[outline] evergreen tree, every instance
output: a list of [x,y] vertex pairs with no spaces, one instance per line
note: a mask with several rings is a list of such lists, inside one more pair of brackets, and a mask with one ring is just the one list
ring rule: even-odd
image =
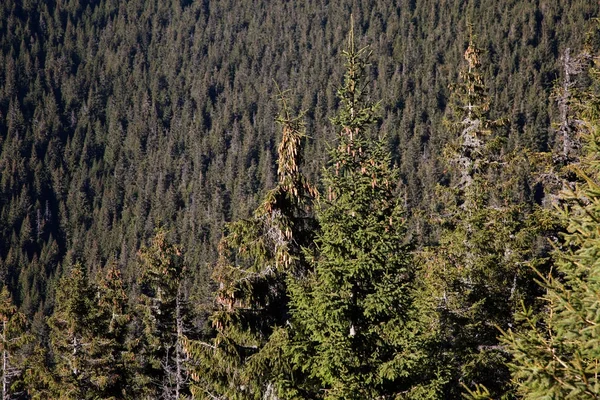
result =
[[[317,213],[320,231],[316,238],[316,249],[311,260],[311,272],[291,286],[292,314],[292,335],[288,357],[295,362],[298,369],[306,371],[318,384],[308,397],[331,399],[422,398],[434,395],[435,386],[428,382],[427,341],[417,317],[413,288],[417,267],[407,242],[404,211],[394,190],[398,180],[398,171],[391,166],[391,157],[383,138],[374,139],[369,136],[369,128],[376,120],[377,105],[368,102],[365,90],[366,49],[356,49],[352,29],[345,52],[346,70],[343,85],[338,92],[340,111],[332,121],[340,127],[337,146],[331,151],[329,165],[323,174],[327,199],[320,206]],[[306,396],[296,393],[297,399]]]
[[423,289],[437,311],[437,324],[440,329],[440,353],[438,360],[443,367],[448,380],[444,396],[448,398],[458,398],[464,389],[484,385],[497,397],[509,390],[509,374],[505,364],[509,357],[499,344],[497,327],[507,328],[512,322],[515,306],[524,300],[529,301],[537,294],[528,263],[535,263],[540,251],[536,244],[539,233],[546,229],[542,213],[532,213],[532,207],[524,203],[519,205],[513,196],[519,185],[518,178],[519,168],[527,167],[527,160],[519,155],[501,153],[500,148],[502,137],[499,130],[503,122],[489,119],[489,103],[483,78],[480,72],[480,51],[471,40],[465,52],[466,66],[460,73],[461,81],[453,87],[452,106],[448,126],[455,135],[446,148],[445,155],[450,186],[439,186],[438,219],[440,223],[439,242],[423,253],[425,263]]
[[[571,167],[582,180],[571,190],[566,188],[559,197],[564,207],[558,209],[558,216],[567,225],[567,229],[554,251],[555,268],[550,275],[540,274],[546,292],[543,298],[545,305],[544,313],[536,313],[528,307],[516,315],[521,328],[508,330],[502,337],[514,359],[511,364],[513,379],[521,396],[526,399],[596,399],[600,397],[600,383],[598,376],[600,369],[600,316],[598,299],[600,271],[598,263],[598,251],[600,247],[599,225],[600,217],[600,164],[598,157],[600,150],[600,102],[597,96],[590,95],[585,105],[581,134],[584,150],[579,163]],[[593,74],[597,76],[598,72],[594,70]]]
[[188,350],[196,361],[197,368],[193,376],[196,382],[191,390],[197,398],[209,398],[223,396],[230,399],[248,399],[269,398],[274,392],[274,380],[281,374],[285,375],[290,372],[279,352],[285,335],[285,327],[289,316],[288,281],[306,273],[306,263],[301,249],[311,245],[314,229],[314,223],[311,213],[312,203],[318,194],[300,172],[301,156],[300,145],[305,136],[302,117],[292,117],[284,93],[280,93],[282,108],[278,121],[282,128],[282,137],[278,149],[278,185],[267,193],[262,203],[251,218],[231,223],[219,246],[219,259],[213,275],[219,286],[216,297],[217,308],[210,317],[217,334],[209,343],[199,341],[188,341]]
[[94,288],[89,283],[85,267],[79,263],[74,265],[58,283],[55,301],[56,306],[53,313],[48,319],[48,325],[50,329],[50,347],[52,359],[51,365],[54,376],[53,387],[49,387],[53,394],[62,399],[92,399],[101,394],[108,382],[104,373],[107,367],[112,361],[105,352],[105,343],[98,334],[99,327],[95,317],[96,309]]
[[27,321],[25,315],[19,312],[14,304],[6,286],[4,286],[0,292],[0,348],[2,360],[2,400],[9,400],[17,397],[22,389],[22,372],[26,361],[23,352],[23,347],[33,339],[27,331]]
[[40,344],[36,344],[32,352],[27,359],[26,367],[23,379],[26,391],[29,397],[34,400],[41,400],[53,398],[60,399],[69,397],[62,397],[59,391],[60,387],[52,370],[49,366],[50,362],[47,349]]
[[555,161],[564,164],[569,164],[577,159],[577,151],[580,145],[577,135],[578,127],[578,121],[574,114],[574,107],[578,93],[578,75],[585,71],[585,66],[590,56],[586,51],[576,56],[571,56],[571,48],[566,48],[561,58],[562,66],[561,82],[554,87],[554,97],[558,105],[559,117],[559,121],[556,127],[559,139],[560,148],[555,157]]
[[56,392],[60,398],[71,399],[80,399],[85,397],[92,387],[91,380],[92,371],[90,354],[91,344],[89,335],[92,322],[93,293],[90,289],[86,271],[82,264],[75,264],[59,282],[55,298],[56,307],[52,315],[48,320],[48,325],[50,329],[50,346],[53,358],[53,367],[56,378]]
[[55,398],[66,399],[118,399],[135,398],[128,386],[128,378],[131,373],[131,354],[125,347],[125,337],[129,317],[127,313],[127,300],[120,275],[114,264],[110,266],[98,285],[91,284],[88,279],[86,269],[80,264],[75,264],[59,282],[55,299],[56,305],[53,313],[47,321],[50,332],[48,352],[41,343],[36,346],[27,362],[28,366],[25,378],[25,385],[29,395],[35,399]]
[[100,397],[104,399],[115,399],[136,398],[131,388],[131,376],[135,368],[134,355],[129,347],[128,327],[131,320],[128,305],[128,298],[119,267],[113,262],[108,267],[106,272],[97,285],[95,297],[97,302],[95,308],[96,314],[94,318],[98,327],[96,331],[104,357],[104,362],[97,366],[102,368],[99,372],[102,378]]
[[139,368],[133,382],[140,397],[152,399],[158,398],[168,400],[177,399],[188,394],[188,374],[186,366],[186,355],[183,348],[183,342],[189,316],[185,303],[184,288],[185,269],[180,248],[168,242],[166,230],[159,230],[153,238],[149,247],[142,248],[140,255],[143,272],[139,309],[139,322],[141,329],[139,342],[132,347],[137,354],[137,364]]

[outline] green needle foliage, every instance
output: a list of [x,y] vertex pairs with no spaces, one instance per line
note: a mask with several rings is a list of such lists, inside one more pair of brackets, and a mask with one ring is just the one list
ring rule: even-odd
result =
[[102,350],[107,362],[104,366],[102,387],[104,387],[101,397],[105,399],[129,399],[136,398],[133,390],[132,377],[136,364],[134,363],[135,357],[130,347],[131,343],[128,336],[128,329],[132,316],[128,308],[128,296],[126,292],[127,288],[123,281],[121,272],[116,263],[112,262],[109,266],[96,287],[96,296],[95,318],[97,322],[97,334],[102,344]]
[[[536,314],[527,308],[517,315],[522,329],[506,331],[503,339],[514,358],[511,366],[514,381],[524,399],[600,399],[600,302],[600,159],[600,103],[597,96],[591,96],[586,105],[583,114],[584,125],[581,134],[584,150],[580,163],[572,168],[582,180],[573,189],[562,191],[561,198],[564,205],[559,211],[560,218],[568,225],[560,245],[554,251],[556,266],[553,274],[542,278],[546,293],[543,297],[546,306],[544,314]],[[592,71],[597,78],[598,71]]]
[[423,279],[425,295],[434,302],[440,331],[440,354],[437,358],[446,372],[448,380],[444,393],[445,398],[459,398],[463,389],[484,385],[497,398],[510,389],[510,377],[506,365],[509,356],[498,341],[498,327],[507,328],[513,321],[514,308],[522,301],[529,302],[537,293],[529,264],[544,262],[539,256],[543,248],[536,247],[536,240],[547,226],[542,213],[533,213],[532,208],[509,195],[522,183],[518,182],[519,168],[529,168],[525,157],[500,152],[502,122],[489,119],[489,105],[480,63],[481,52],[471,40],[465,52],[466,67],[460,73],[461,81],[453,87],[453,105],[448,126],[454,135],[446,148],[445,155],[450,185],[438,188],[440,203],[438,217],[440,227],[438,244],[424,252],[425,267]]
[[169,242],[166,231],[160,229],[155,235],[149,246],[142,248],[140,252],[141,265],[143,269],[141,293],[138,307],[141,336],[136,344],[138,353],[138,372],[135,377],[135,383],[140,392],[140,397],[147,398],[177,399],[189,393],[186,362],[183,346],[184,335],[188,325],[189,312],[187,308],[183,291],[183,283],[185,276],[185,269],[181,249]]
[[27,333],[27,320],[24,314],[18,311],[14,304],[6,286],[4,286],[0,292],[0,346],[2,387],[2,400],[16,399],[23,387],[22,375],[25,359],[23,350],[24,346],[33,340],[32,334]]
[[67,274],[61,280],[57,287],[56,300],[56,307],[53,314],[48,320],[48,325],[50,329],[50,346],[54,361],[53,366],[56,383],[56,392],[59,398],[71,399],[90,398],[93,386],[92,360],[93,322],[92,314],[93,300],[93,292],[90,287],[85,267],[80,264],[75,264]]
[[315,228],[311,205],[318,194],[300,172],[301,142],[305,136],[303,123],[301,117],[292,117],[284,95],[281,93],[282,111],[278,121],[282,128],[282,137],[278,150],[278,185],[268,192],[252,218],[236,221],[228,225],[228,229],[219,246],[219,257],[213,276],[219,286],[216,295],[216,308],[210,318],[217,335],[208,342],[200,341],[187,341],[187,348],[197,367],[192,376],[195,382],[192,386],[192,393],[199,398],[258,399],[274,390],[274,378],[281,373],[285,376],[291,373],[283,357],[272,355],[281,348],[281,341],[285,336],[282,330],[289,316],[287,281],[305,273],[306,265],[302,248],[311,246]]
[[[104,333],[105,320],[98,313],[99,308],[97,302],[99,298],[96,294],[96,287],[89,283],[85,267],[76,263],[60,281],[57,287],[55,311],[47,320],[50,331],[50,371],[43,365],[44,359],[43,352],[38,353],[38,365],[34,365],[41,382],[30,382],[33,386],[31,393],[33,397],[69,399],[94,399],[100,397],[108,399],[122,398],[123,394],[118,388],[121,378],[117,375],[123,372],[119,348],[123,345]],[[53,375],[44,377],[49,372]]]
[[338,92],[340,111],[333,121],[339,127],[338,144],[330,153],[331,160],[323,175],[327,199],[321,203],[317,214],[321,232],[316,237],[317,248],[311,258],[311,273],[291,286],[293,336],[291,340],[290,358],[318,384],[308,396],[298,393],[296,397],[332,399],[420,398],[430,393],[423,384],[428,376],[426,346],[414,305],[413,283],[417,267],[407,242],[404,211],[394,190],[398,179],[398,171],[392,167],[391,157],[383,138],[373,139],[368,131],[377,118],[377,105],[367,101],[365,89],[366,49],[356,49],[351,31],[346,52],[346,72],[343,85]]
[[[595,167],[581,164],[586,180],[575,190],[576,175],[567,165],[579,160],[578,118],[574,114],[581,92],[590,82],[582,67],[593,58],[570,55],[599,6],[591,0],[497,1],[251,1],[131,0],[56,1],[0,0],[0,286],[7,288],[40,343],[21,346],[21,327],[8,328],[14,309],[0,292],[0,316],[4,315],[3,341],[3,397],[42,399],[175,399],[191,397],[217,399],[323,399],[460,398],[465,390],[473,397],[511,397],[516,384],[526,397],[533,389],[544,396],[584,398],[595,390],[594,325],[577,324],[576,313],[595,323],[595,275],[585,270],[595,263],[593,245],[583,244],[594,230]],[[575,191],[561,199],[567,217],[582,221],[557,251],[558,271],[540,289],[532,265],[545,277],[548,245],[540,236],[557,222],[534,206],[554,202],[554,190],[564,184]],[[367,50],[355,48],[352,34],[345,53],[347,72],[336,99],[334,81],[350,12],[355,14],[358,33],[374,46],[373,69],[366,64]],[[283,103],[277,174],[274,167],[273,80],[294,88],[293,106]],[[484,51],[469,43],[463,72],[456,67],[466,46],[465,20],[472,20]],[[518,316],[527,327],[509,334],[513,339],[498,340],[498,329],[515,329],[514,310],[523,303],[534,310]],[[368,103],[365,76],[371,77],[381,103]],[[323,201],[316,206],[317,194],[304,177],[321,181]],[[547,163],[537,177],[532,156]],[[514,354],[515,384],[511,384],[508,363]],[[289,115],[297,107],[307,110],[307,119]],[[548,101],[553,79],[561,76],[560,85]],[[167,229],[140,251],[161,225]],[[336,129],[323,128],[336,112]],[[423,249],[424,262],[415,259],[414,249]],[[494,120],[494,114],[510,117],[502,125]],[[166,236],[178,237],[182,246],[171,245]],[[332,158],[321,176],[328,149]],[[201,303],[189,308],[188,299],[199,298]],[[539,317],[540,303],[551,313]],[[376,126],[386,138],[374,139]],[[78,259],[84,264],[65,272]]]

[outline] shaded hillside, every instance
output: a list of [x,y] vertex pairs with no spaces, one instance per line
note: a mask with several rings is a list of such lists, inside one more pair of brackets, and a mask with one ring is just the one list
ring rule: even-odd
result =
[[326,117],[334,114],[337,104],[335,89],[341,81],[340,52],[351,12],[357,22],[357,37],[372,48],[372,97],[382,101],[383,124],[400,170],[408,207],[413,211],[430,204],[433,185],[440,179],[439,153],[449,138],[441,122],[448,102],[448,85],[456,80],[468,37],[467,20],[485,53],[482,59],[491,96],[493,117],[509,117],[506,147],[548,151],[555,143],[551,124],[557,113],[548,97],[559,74],[559,58],[566,47],[580,48],[589,18],[598,11],[589,1],[436,1],[402,1],[395,5],[385,1],[235,2],[230,0],[182,1],[10,1],[0,3],[0,259],[3,276],[28,314],[38,311],[65,261],[84,260],[92,275],[110,259],[118,260],[130,282],[136,275],[136,252],[158,226],[166,226],[186,251],[187,263],[196,266],[197,291],[206,290],[207,265],[215,259],[215,249],[224,221],[249,215],[263,192],[275,184],[274,146],[277,141],[275,88],[292,89],[294,108],[306,110],[307,131],[311,138],[306,150],[305,172],[314,178],[323,166],[334,131]]

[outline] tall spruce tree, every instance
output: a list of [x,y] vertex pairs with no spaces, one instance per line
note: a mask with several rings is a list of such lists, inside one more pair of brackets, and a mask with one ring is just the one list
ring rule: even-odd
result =
[[338,143],[330,152],[331,159],[324,173],[325,199],[319,206],[317,213],[320,230],[316,238],[317,247],[311,258],[311,272],[291,285],[292,315],[292,332],[288,357],[295,362],[297,367],[307,373],[316,385],[309,395],[295,392],[296,398],[352,399],[405,398],[425,398],[435,394],[435,382],[427,380],[433,373],[428,367],[427,344],[414,302],[413,284],[417,267],[407,240],[404,212],[395,190],[399,178],[397,170],[391,166],[391,156],[383,137],[374,140],[369,129],[377,120],[377,105],[368,102],[366,90],[367,49],[356,49],[352,29],[345,52],[346,68],[343,85],[338,92],[340,111],[332,121],[339,127]]
[[27,320],[24,314],[20,313],[17,308],[12,302],[12,298],[5,285],[0,292],[0,349],[2,360],[1,372],[2,380],[2,400],[8,400],[17,398],[22,390],[22,373],[25,362],[23,347],[33,339],[31,334],[27,333]]
[[138,368],[133,381],[140,398],[172,400],[178,399],[189,394],[188,382],[187,357],[183,348],[184,337],[188,326],[189,317],[184,290],[185,268],[182,253],[179,247],[170,243],[165,230],[159,230],[153,238],[150,246],[140,249],[140,258],[143,271],[140,300],[138,307],[138,316],[140,329],[138,343],[132,346],[137,358],[134,364]]
[[274,380],[291,373],[287,361],[281,357],[281,347],[286,335],[289,307],[288,282],[306,273],[306,264],[302,249],[311,246],[315,228],[312,213],[313,202],[319,193],[308,182],[301,172],[301,143],[305,136],[304,124],[301,116],[292,117],[284,92],[280,94],[282,110],[277,120],[282,129],[282,137],[278,149],[278,185],[266,194],[265,198],[252,217],[229,224],[219,247],[219,257],[213,276],[218,285],[215,302],[216,308],[210,318],[216,335],[209,342],[188,340],[187,348],[196,364],[192,393],[198,398],[256,399],[271,398],[275,392]]
[[93,292],[90,288],[86,271],[84,266],[76,263],[59,282],[55,298],[56,307],[52,315],[48,319],[48,325],[50,329],[50,347],[53,358],[53,369],[56,387],[54,389],[60,398],[71,399],[80,399],[91,393],[92,389],[91,376],[92,371],[90,354],[91,344],[90,329],[92,325]]
[[[567,226],[567,230],[557,244],[553,255],[556,263],[551,275],[540,273],[546,292],[543,298],[545,305],[544,313],[536,313],[528,307],[516,315],[520,325],[519,329],[511,329],[504,334],[503,339],[513,357],[511,368],[520,396],[526,399],[600,399],[600,301],[600,269],[598,253],[600,249],[600,162],[597,157],[600,152],[600,101],[597,94],[590,93],[581,113],[580,137],[584,145],[579,163],[570,167],[580,177],[580,182],[571,189],[567,188],[560,195],[562,207],[557,210],[558,216]],[[598,70],[592,70],[592,74],[598,83]]]
[[53,313],[47,320],[49,331],[48,350],[43,342],[37,344],[27,359],[24,377],[24,386],[29,396],[34,399],[58,398],[63,399],[129,399],[140,398],[132,380],[137,364],[128,343],[128,325],[131,318],[127,304],[128,300],[120,272],[114,263],[109,265],[105,274],[99,280],[98,284],[89,282],[85,267],[78,263],[71,267],[58,282]]
[[490,119],[485,83],[480,71],[480,51],[471,40],[465,52],[466,67],[461,71],[460,82],[452,87],[453,93],[448,127],[454,136],[446,147],[445,154],[449,185],[438,188],[440,202],[438,212],[440,226],[438,243],[423,253],[425,265],[423,281],[425,294],[434,302],[441,335],[438,362],[443,363],[448,381],[444,390],[444,398],[460,398],[462,390],[484,385],[497,398],[508,391],[510,379],[506,364],[509,356],[499,343],[497,327],[506,328],[513,322],[514,307],[524,300],[528,301],[537,294],[530,268],[525,264],[538,262],[537,257],[540,250],[535,244],[539,234],[545,227],[542,213],[533,213],[533,208],[525,203],[520,204],[511,196],[518,187],[519,168],[528,167],[526,158],[516,154],[506,154],[501,151],[502,137],[499,130],[503,122]]
[[[58,283],[53,314],[47,319],[50,330],[50,371],[53,377],[44,377],[41,381],[46,382],[41,389],[35,387],[36,382],[32,382],[34,386],[31,391],[33,396],[41,396],[48,395],[53,398],[74,399],[115,398],[106,394],[112,385],[114,377],[113,368],[114,363],[113,352],[108,351],[111,343],[103,334],[101,321],[97,317],[98,308],[95,287],[88,280],[86,268],[80,263],[73,265],[64,277]],[[36,366],[38,372],[47,370],[43,365]],[[39,362],[44,364],[44,355],[40,353]]]
[[61,398],[58,392],[58,385],[52,370],[49,365],[50,360],[47,349],[42,344],[37,344],[29,356],[26,363],[26,368],[23,377],[24,386],[27,393],[28,397],[34,400],[42,400],[52,398]]
[[132,376],[135,369],[135,357],[130,346],[128,327],[132,318],[128,305],[128,297],[120,270],[115,262],[111,262],[95,287],[95,318],[97,326],[96,334],[106,361],[102,365],[101,373],[103,381],[100,397],[104,399],[135,399],[138,395],[133,391]]

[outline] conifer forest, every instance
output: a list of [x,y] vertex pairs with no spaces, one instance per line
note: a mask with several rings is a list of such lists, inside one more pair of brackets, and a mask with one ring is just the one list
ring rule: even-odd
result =
[[590,0],[0,0],[0,399],[119,400],[420,400],[561,400],[600,399],[600,4]]

